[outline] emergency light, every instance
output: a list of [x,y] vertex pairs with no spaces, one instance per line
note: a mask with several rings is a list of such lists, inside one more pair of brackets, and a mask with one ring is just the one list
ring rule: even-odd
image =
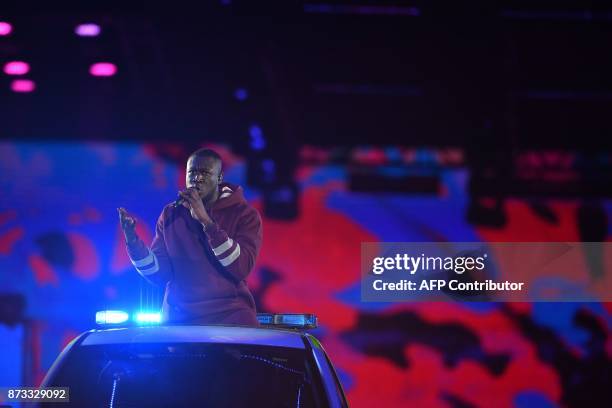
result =
[[98,311],[96,314],[96,323],[101,325],[116,324],[120,324],[126,322],[129,318],[129,314],[123,311],[113,310],[108,310],[104,311]]
[[135,321],[138,323],[160,323],[161,321],[161,314],[159,313],[143,312],[138,312],[135,317]]
[[314,314],[283,314],[257,313],[257,319],[261,325],[286,328],[307,329],[312,329],[316,328],[318,323],[317,318]]
[[[140,311],[135,313],[131,316],[127,312],[119,310],[105,310],[96,312],[96,324],[103,326],[121,325],[125,326],[131,319],[131,323],[138,326],[149,325],[156,325],[161,323],[161,313],[157,312]],[[304,330],[317,328],[318,322],[317,317],[313,314],[294,314],[290,313],[284,314],[258,313],[257,318],[260,325],[264,326],[282,328],[300,329]]]
[[[118,310],[107,310],[96,312],[96,324],[105,326],[116,325],[121,325],[125,326],[130,319],[130,316],[127,312]],[[161,323],[161,313],[157,312],[138,312],[132,315],[132,322],[137,325],[148,325]]]

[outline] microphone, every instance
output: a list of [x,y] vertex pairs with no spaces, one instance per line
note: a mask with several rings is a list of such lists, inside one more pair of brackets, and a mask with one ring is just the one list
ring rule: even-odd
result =
[[177,199],[174,201],[173,206],[175,208],[176,208],[182,205],[185,201],[186,200],[179,195]]
[[[172,205],[173,205],[174,208],[176,208],[184,204],[184,203],[188,201],[185,199],[178,193],[177,198]],[[187,190],[194,188],[192,187],[188,189]]]
[[177,193],[177,199],[174,201],[173,206],[175,208],[179,207],[180,206],[187,201],[179,194],[181,193]]
[[180,195],[180,191],[178,194],[177,192],[177,199],[174,201],[173,206],[175,208],[179,207],[180,206],[187,201]]

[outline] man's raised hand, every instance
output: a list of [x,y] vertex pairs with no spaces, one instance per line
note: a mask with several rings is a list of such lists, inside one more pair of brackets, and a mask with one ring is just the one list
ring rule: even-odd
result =
[[127,242],[134,241],[137,237],[136,230],[135,232],[136,221],[135,217],[128,213],[126,209],[120,206],[117,210],[119,214],[119,219],[121,227],[124,233]]

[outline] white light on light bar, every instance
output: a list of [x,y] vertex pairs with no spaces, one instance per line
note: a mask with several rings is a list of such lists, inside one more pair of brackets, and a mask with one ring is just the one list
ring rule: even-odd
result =
[[141,312],[136,314],[135,319],[136,323],[153,323],[153,324],[162,322],[161,321],[161,313]]
[[123,323],[127,321],[129,317],[127,313],[123,311],[111,310],[107,310],[105,311],[100,311],[96,313],[96,323],[101,325],[110,324],[118,324]]

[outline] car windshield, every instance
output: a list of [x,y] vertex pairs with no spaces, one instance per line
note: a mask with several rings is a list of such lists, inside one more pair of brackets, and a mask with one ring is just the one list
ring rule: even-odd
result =
[[325,405],[323,398],[316,397],[320,386],[312,377],[314,369],[307,360],[305,350],[264,346],[184,343],[180,344],[121,344],[81,346],[74,350],[63,363],[48,386],[70,387],[70,403],[78,406],[99,407],[242,407],[250,406],[285,407],[311,407]]

